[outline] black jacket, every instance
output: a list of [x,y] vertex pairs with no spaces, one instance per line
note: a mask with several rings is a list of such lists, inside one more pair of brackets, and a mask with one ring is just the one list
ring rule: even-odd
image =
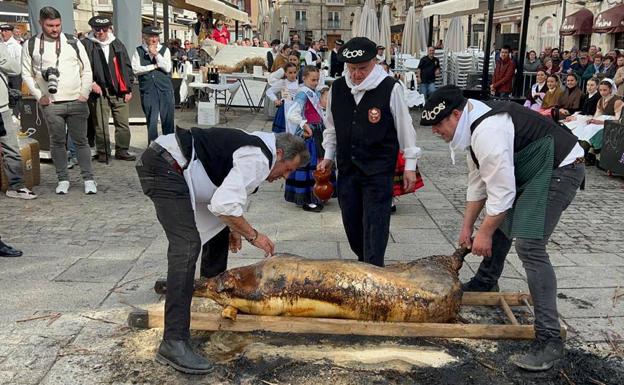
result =
[[123,43],[117,37],[109,46],[109,58],[108,67],[101,47],[100,45],[85,37],[82,42],[89,57],[93,74],[93,81],[101,87],[107,89],[111,92],[117,95],[121,95],[118,82],[115,73],[113,57],[116,57],[124,80],[128,88],[128,93],[131,92],[132,86],[135,79],[134,73],[132,69],[131,60]]

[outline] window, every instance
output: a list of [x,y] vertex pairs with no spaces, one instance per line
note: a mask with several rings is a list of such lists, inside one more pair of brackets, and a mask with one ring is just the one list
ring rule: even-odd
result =
[[542,50],[546,47],[554,47],[558,46],[558,39],[559,35],[555,28],[555,23],[553,17],[548,17],[543,19],[539,25],[539,50]]
[[328,28],[333,29],[337,29],[341,28],[341,13],[338,11],[329,11],[328,16]]
[[614,41],[613,47],[621,49],[624,49],[624,32],[621,32],[613,34],[613,43]]
[[307,19],[307,12],[302,10],[297,10],[295,13],[295,17],[296,21],[306,21]]

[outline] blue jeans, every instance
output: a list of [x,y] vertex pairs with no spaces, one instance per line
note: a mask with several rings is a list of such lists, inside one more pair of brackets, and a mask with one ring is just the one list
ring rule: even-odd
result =
[[432,93],[436,91],[435,81],[431,83],[421,83],[419,86],[420,93],[424,95],[425,99],[429,99],[428,98]]
[[147,120],[148,136],[148,143],[150,143],[158,137],[158,130],[157,128],[159,115],[160,118],[163,135],[174,133],[174,97],[173,90],[161,90],[154,88],[141,93],[141,104]]

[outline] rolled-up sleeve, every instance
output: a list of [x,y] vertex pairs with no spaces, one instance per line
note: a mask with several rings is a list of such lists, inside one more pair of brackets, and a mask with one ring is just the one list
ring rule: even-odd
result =
[[[479,170],[470,159],[469,163],[469,186],[467,196],[467,200],[471,201],[480,200],[487,198],[485,206],[487,215],[494,216],[503,213],[513,206],[516,193],[516,188],[513,159],[514,151],[514,126],[510,116],[506,114],[501,114],[483,120],[475,130],[471,139],[472,148],[479,163]],[[471,162],[475,169],[470,169]]]
[[402,86],[398,82],[394,87],[391,94],[390,107],[394,119],[394,123],[397,131],[398,139],[400,148],[403,152],[404,157],[406,161],[405,170],[413,171],[416,170],[418,158],[422,155],[422,150],[416,144],[416,132],[413,125],[412,119],[409,113],[409,110],[405,102]]
[[208,208],[215,216],[242,216],[247,202],[248,195],[254,191],[269,175],[269,162],[267,158],[258,147],[246,146],[235,151],[233,155],[233,167],[224,180],[214,193]]

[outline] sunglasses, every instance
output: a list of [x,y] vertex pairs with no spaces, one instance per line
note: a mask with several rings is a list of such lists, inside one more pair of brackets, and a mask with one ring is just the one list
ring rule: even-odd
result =
[[94,27],[94,31],[97,32],[107,32],[109,29],[109,27]]

